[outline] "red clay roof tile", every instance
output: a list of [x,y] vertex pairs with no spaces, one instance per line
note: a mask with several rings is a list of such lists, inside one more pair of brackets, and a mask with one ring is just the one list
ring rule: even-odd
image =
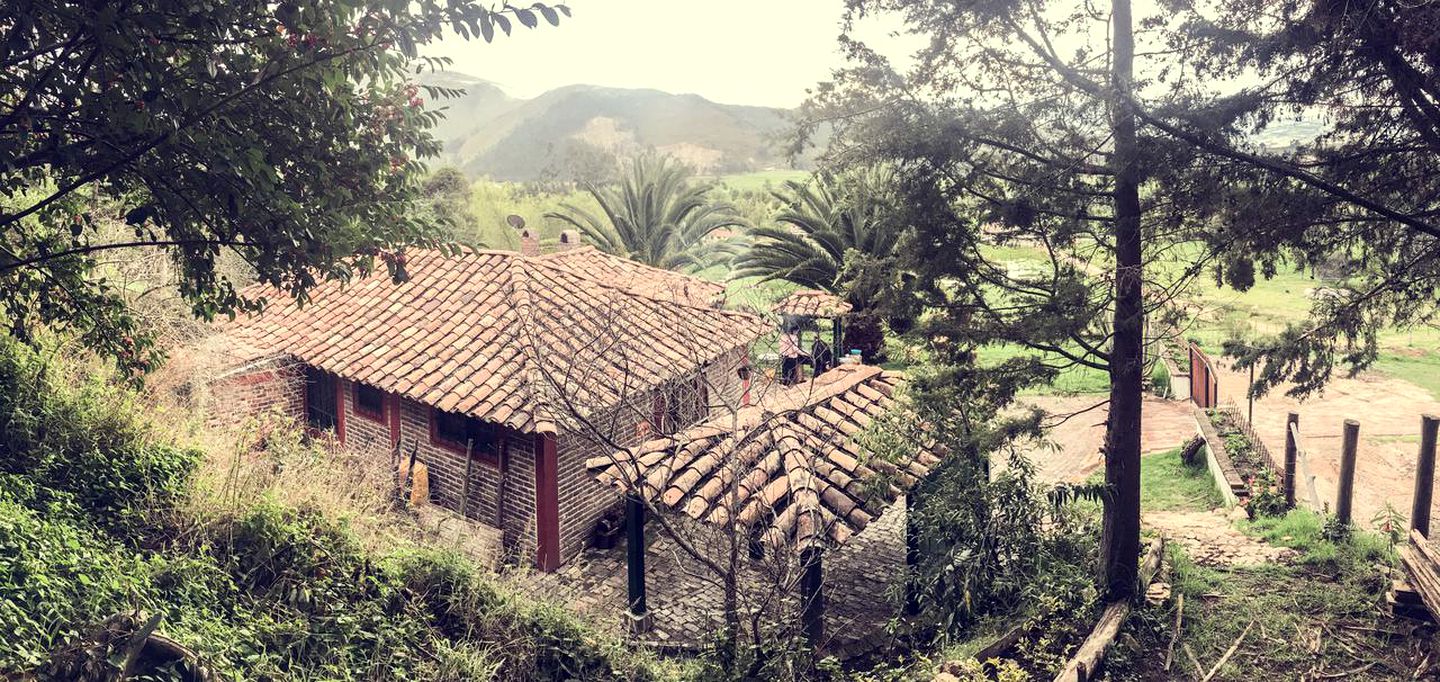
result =
[[[646,266],[585,247],[543,256],[481,251],[451,259],[433,250],[410,253],[407,282],[394,286],[383,272],[347,284],[328,282],[317,286],[304,307],[282,296],[262,314],[227,325],[223,333],[234,346],[264,353],[281,352],[341,376],[444,409],[451,409],[527,432],[555,432],[560,395],[591,410],[611,405],[633,390],[690,374],[732,349],[743,347],[770,330],[757,316],[713,308],[724,288],[720,284]],[[267,295],[263,288],[255,288],[250,295]]]

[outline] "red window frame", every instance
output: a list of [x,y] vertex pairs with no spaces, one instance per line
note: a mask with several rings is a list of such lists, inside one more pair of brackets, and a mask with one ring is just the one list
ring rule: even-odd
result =
[[[356,414],[373,421],[384,423],[387,398],[387,394],[379,389],[357,382],[351,382],[352,389],[351,394],[351,400]],[[377,411],[372,411],[363,407],[359,398],[360,391],[363,387],[376,391],[380,396],[380,409]]]
[[[466,445],[441,437],[438,431],[437,415],[442,411],[430,406],[427,411],[428,426],[431,446],[462,456],[466,455]],[[471,456],[478,462],[498,468],[498,450],[500,443],[504,437],[503,428],[498,424],[492,426],[494,433],[494,448],[481,448],[472,452]]]

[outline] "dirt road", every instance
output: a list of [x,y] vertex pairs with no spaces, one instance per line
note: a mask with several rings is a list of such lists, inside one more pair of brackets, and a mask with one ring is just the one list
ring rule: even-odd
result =
[[[1356,469],[1354,520],[1360,527],[1371,528],[1374,517],[1388,505],[1408,519],[1413,491],[1421,416],[1426,413],[1440,414],[1440,403],[1427,391],[1411,383],[1367,371],[1354,378],[1335,378],[1321,394],[1302,401],[1285,396],[1282,387],[1255,402],[1254,427],[1276,458],[1284,452],[1286,415],[1292,411],[1299,413],[1302,440],[1321,501],[1334,507],[1340,463],[1343,420],[1351,417],[1361,423]],[[1245,414],[1248,376],[1230,369],[1224,359],[1216,359],[1221,401],[1233,400]]]

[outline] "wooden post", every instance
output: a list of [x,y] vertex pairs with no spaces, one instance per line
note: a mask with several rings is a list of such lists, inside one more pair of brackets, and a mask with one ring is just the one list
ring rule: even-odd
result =
[[802,574],[800,583],[802,614],[802,631],[809,645],[814,649],[818,649],[824,636],[824,614],[825,608],[823,590],[823,550],[817,546],[809,546],[802,550],[800,556]]
[[1437,441],[1437,430],[1440,430],[1440,416],[1429,414],[1422,416],[1421,440],[1417,462],[1417,468],[1412,507],[1410,528],[1428,537],[1432,505]]
[[1249,369],[1249,384],[1247,388],[1247,399],[1248,403],[1247,416],[1247,421],[1253,430],[1254,426],[1253,416],[1254,400],[1253,393],[1254,375],[1255,369],[1253,363]]
[[650,624],[650,617],[646,600],[645,557],[646,552],[645,541],[646,506],[637,493],[626,494],[627,556],[628,607],[627,612],[628,630],[633,636],[648,631]]
[[918,569],[920,554],[919,541],[915,518],[915,496],[916,490],[912,488],[906,495],[905,509],[906,513],[905,531],[906,553],[905,613],[912,616],[917,614],[921,611]]
[[1287,418],[1284,459],[1284,495],[1287,508],[1295,507],[1296,483],[1298,444],[1295,438],[1295,427],[1298,427],[1299,419],[1298,413],[1289,412]]
[[1341,525],[1348,526],[1352,524],[1352,503],[1354,479],[1360,423],[1352,419],[1347,419],[1344,423],[1343,445],[1336,508],[1336,515]]
[[468,508],[471,489],[471,478],[473,470],[473,439],[467,439],[466,451],[465,452],[466,459],[462,489],[462,498],[460,508],[460,515],[464,518],[468,519]]

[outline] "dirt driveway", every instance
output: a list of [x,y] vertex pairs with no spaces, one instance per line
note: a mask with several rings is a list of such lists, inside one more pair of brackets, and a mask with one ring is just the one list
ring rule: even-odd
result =
[[[1292,411],[1299,413],[1302,440],[1322,503],[1334,506],[1337,486],[1344,419],[1352,418],[1360,422],[1360,441],[1357,456],[1354,507],[1355,523],[1369,529],[1376,515],[1389,505],[1408,520],[1413,490],[1421,418],[1422,414],[1440,414],[1440,403],[1427,391],[1411,383],[1367,371],[1354,378],[1335,378],[1322,393],[1302,402],[1284,395],[1280,388],[1255,402],[1253,426],[1276,458],[1284,452],[1286,415]],[[1248,376],[1229,369],[1225,359],[1216,359],[1221,401],[1233,400],[1245,414]]]

